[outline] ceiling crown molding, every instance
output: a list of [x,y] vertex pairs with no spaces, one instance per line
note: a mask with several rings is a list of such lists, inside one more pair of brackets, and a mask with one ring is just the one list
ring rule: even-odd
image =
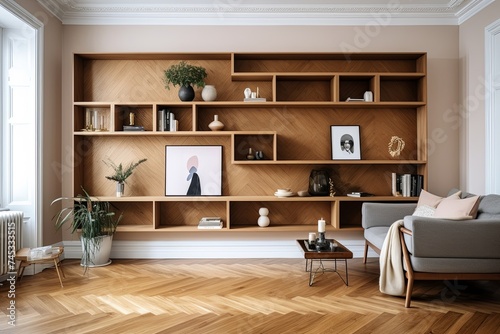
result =
[[137,3],[121,0],[38,0],[39,3],[60,19],[63,24],[74,25],[194,25],[334,25],[369,24],[375,21],[383,21],[385,25],[434,25],[438,24],[457,25],[471,17],[495,0],[443,0],[439,1],[423,0],[418,1],[398,0],[385,1],[373,0],[356,3],[338,0],[321,0],[313,2],[305,0],[289,0],[257,1],[243,0],[229,4],[215,1],[208,5],[201,0],[186,0],[181,3],[171,0],[145,0]]

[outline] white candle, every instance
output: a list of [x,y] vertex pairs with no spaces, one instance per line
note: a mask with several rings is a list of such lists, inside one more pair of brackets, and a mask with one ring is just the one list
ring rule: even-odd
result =
[[322,217],[319,221],[318,219],[318,231],[319,233],[323,233],[325,232],[326,224],[324,219]]
[[309,239],[308,237],[309,243],[314,243],[316,240],[316,233],[312,232],[309,233]]

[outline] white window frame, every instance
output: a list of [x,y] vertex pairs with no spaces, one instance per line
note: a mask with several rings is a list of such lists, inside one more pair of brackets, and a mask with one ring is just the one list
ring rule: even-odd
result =
[[485,100],[485,126],[486,130],[485,147],[485,160],[486,170],[485,187],[486,193],[493,193],[500,194],[500,173],[497,172],[500,170],[500,97],[500,66],[500,19],[485,28],[485,77],[486,81]]
[[42,85],[43,81],[43,45],[44,27],[42,22],[25,9],[15,2],[9,0],[7,1],[1,1],[0,5],[13,15],[18,18],[31,28],[35,30],[35,73],[36,77],[35,100],[36,115],[35,124],[36,137],[35,158],[36,169],[35,182],[35,188],[34,211],[35,213],[33,219],[34,223],[34,227],[27,232],[27,236],[24,231],[25,240],[28,243],[22,246],[27,247],[34,247],[41,246],[43,241],[42,228],[42,203],[43,187],[42,178],[43,172],[42,168],[43,146],[42,126],[43,114],[43,99],[42,95],[43,89]]

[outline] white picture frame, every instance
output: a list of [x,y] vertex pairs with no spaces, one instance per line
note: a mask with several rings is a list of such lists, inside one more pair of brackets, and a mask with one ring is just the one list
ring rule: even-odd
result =
[[331,125],[331,152],[332,160],[361,160],[360,128],[358,125],[343,126],[345,125]]
[[209,146],[205,145],[197,146],[173,145],[166,145],[165,150],[165,196],[220,196],[222,193],[222,146]]

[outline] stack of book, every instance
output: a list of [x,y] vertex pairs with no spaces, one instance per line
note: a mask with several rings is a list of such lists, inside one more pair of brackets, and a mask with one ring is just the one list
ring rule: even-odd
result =
[[178,125],[178,120],[175,119],[175,117],[174,113],[167,109],[161,109],[163,110],[158,110],[157,121],[158,121],[158,125],[157,127],[158,131],[177,131]]
[[423,175],[417,174],[402,174],[392,173],[392,193],[394,196],[413,197],[417,197],[419,196],[424,184]]
[[202,217],[199,222],[198,227],[198,229],[222,229],[223,225],[223,221],[222,221],[221,217]]
[[123,125],[123,131],[144,131],[144,127],[143,126],[133,125]]
[[352,197],[367,197],[374,196],[373,194],[365,192],[360,192],[356,191],[354,192],[348,193],[347,196]]

